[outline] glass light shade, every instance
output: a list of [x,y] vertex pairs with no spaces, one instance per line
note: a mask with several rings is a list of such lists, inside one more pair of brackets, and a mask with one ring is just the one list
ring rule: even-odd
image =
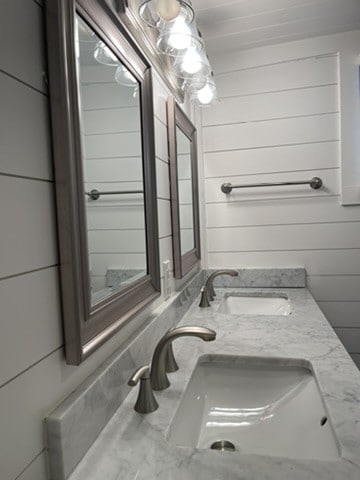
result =
[[94,50],[94,56],[95,60],[104,65],[113,66],[118,66],[120,63],[116,56],[106,44],[100,40],[97,43]]
[[156,44],[158,50],[162,53],[176,58],[184,56],[189,48],[199,51],[203,50],[203,42],[199,37],[194,21],[191,25],[187,25],[183,17],[179,15],[175,20],[168,22],[166,28],[160,31]]
[[174,71],[177,76],[186,80],[192,80],[197,83],[201,83],[201,79],[206,77],[210,75],[211,71],[211,67],[207,57],[204,51],[200,51],[192,47],[188,48],[183,56],[176,58],[176,59],[173,65]]
[[189,25],[194,19],[194,11],[189,1],[185,0],[144,0],[139,7],[139,14],[141,19],[149,26],[161,30],[166,28],[167,24],[180,16],[184,21],[185,25]]
[[216,87],[215,83],[212,77],[209,77],[205,85],[199,89],[192,88],[191,95],[191,100],[195,103],[201,106],[209,106],[214,104],[218,102]]
[[123,65],[119,65],[116,70],[115,75],[115,80],[118,84],[129,87],[136,87],[138,83],[136,79],[128,69]]

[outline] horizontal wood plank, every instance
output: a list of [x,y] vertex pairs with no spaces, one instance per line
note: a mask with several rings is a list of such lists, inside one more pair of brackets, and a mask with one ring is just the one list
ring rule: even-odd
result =
[[88,230],[100,230],[123,229],[142,229],[144,226],[144,216],[143,205],[134,205],[124,205],[121,207],[118,205],[106,206],[102,205],[98,207],[89,208],[87,212]]
[[63,344],[62,323],[60,303],[59,280],[58,268],[54,267],[0,281],[0,300],[2,315],[2,332],[0,338],[0,385],[2,385],[59,347]]
[[301,88],[332,84],[338,83],[337,63],[337,59],[334,55],[329,57],[315,57],[303,59],[297,59],[292,62],[280,63],[276,63],[255,68],[217,75],[217,83],[219,95],[223,98],[241,95],[246,95],[267,92]]
[[319,302],[319,306],[332,326],[340,328],[343,327],[353,327],[360,328],[360,300],[356,302]]
[[25,272],[56,264],[58,262],[55,207],[53,186],[51,183],[4,176],[0,176],[0,203],[7,206],[11,198],[11,208],[4,209],[1,226],[2,236],[1,263],[0,278]]
[[360,300],[359,291],[360,293],[360,275],[350,276],[334,275],[336,276],[308,276],[307,283],[309,289],[317,302],[334,301],[348,301],[355,302]]
[[81,92],[82,109],[85,111],[90,110],[106,109],[125,108],[138,106],[139,102],[139,98],[134,98],[130,92],[129,88],[125,86],[121,86],[114,81],[114,83],[104,84],[94,84],[82,85]]
[[204,110],[203,117],[203,125],[207,126],[275,119],[280,118],[319,114],[338,111],[338,85],[325,86],[294,90],[269,93],[264,93],[256,95],[225,98],[218,104],[208,109]]
[[360,353],[360,328],[333,328],[349,353]]
[[48,480],[47,467],[47,461],[46,454],[45,450],[35,458],[20,476],[15,480]]
[[203,134],[205,152],[223,151],[284,145],[315,142],[333,141],[339,139],[339,115],[335,113],[315,116],[263,121],[264,122],[242,123],[212,127],[205,127]]
[[145,253],[146,247],[145,229],[141,230],[130,230],[109,230],[103,231],[99,230],[95,231],[90,231],[88,235],[89,241],[89,251],[91,254],[100,253]]
[[[44,74],[46,70],[45,55],[45,41],[43,27],[43,11],[36,3],[28,0],[2,0],[1,4],[2,10],[0,17],[0,44],[2,45],[1,52],[1,70],[17,78],[36,89],[45,93],[47,90]],[[16,31],[16,42],[14,39],[14,27]]]
[[299,145],[288,145],[277,147],[229,151],[215,152],[209,152],[204,155],[205,173],[206,178],[220,177],[225,178],[230,176],[251,175],[257,174],[307,170],[317,171],[315,169],[332,168],[340,167],[339,150],[339,141],[332,141],[330,142],[305,144]]
[[337,250],[326,249],[320,250],[295,250],[291,248],[289,251],[260,251],[256,252],[252,251],[240,252],[209,252],[209,263],[212,268],[281,268],[304,267],[308,275],[357,275],[360,271],[360,249],[348,250],[337,249]]
[[90,159],[109,158],[113,158],[118,156],[125,157],[131,157],[129,156],[140,157],[142,154],[142,150],[140,136],[139,132],[132,132],[128,133],[105,134],[100,136],[96,135],[89,135],[85,137],[85,145],[86,157]]
[[8,174],[39,178],[48,180],[53,179],[53,171],[50,135],[50,123],[48,109],[48,101],[47,97],[23,84],[14,80],[0,72],[0,102],[1,106],[0,133],[0,172]]
[[134,181],[141,181],[143,176],[142,161],[141,156],[135,156],[131,157],[119,157],[90,159],[86,161],[86,182],[108,182],[125,181],[129,182]]
[[139,106],[135,106],[131,107],[93,110],[89,111],[85,111],[83,115],[84,127],[84,131],[86,135],[95,134],[103,134],[127,132],[132,131],[136,131],[140,132],[141,128],[141,122]]
[[208,229],[208,242],[209,252],[246,251],[270,251],[293,250],[336,249],[355,248],[359,248],[360,228],[360,222],[356,223],[343,223],[340,229],[337,224],[321,224],[283,225],[259,227],[250,227],[226,229]]
[[281,225],[301,223],[310,223],[345,222],[360,221],[360,209],[343,207],[340,203],[339,197],[323,196],[309,198],[301,197],[287,199],[285,202],[280,199],[253,202],[249,201],[243,202],[213,203],[209,203],[206,208],[206,222],[208,228],[229,228],[240,226]]

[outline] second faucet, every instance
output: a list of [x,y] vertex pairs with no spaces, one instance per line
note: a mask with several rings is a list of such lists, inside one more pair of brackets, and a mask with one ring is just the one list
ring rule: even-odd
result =
[[214,300],[215,293],[213,285],[214,280],[216,277],[221,275],[238,276],[238,272],[236,270],[228,269],[225,269],[216,271],[209,276],[205,284],[201,290],[201,299],[199,305],[200,308],[210,307],[210,301]]

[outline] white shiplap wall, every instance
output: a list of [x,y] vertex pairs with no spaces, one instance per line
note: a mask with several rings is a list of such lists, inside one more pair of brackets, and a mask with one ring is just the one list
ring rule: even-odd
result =
[[[341,205],[340,189],[341,161],[340,157],[341,145],[340,116],[346,113],[341,109],[340,96],[344,94],[339,76],[339,55],[336,43],[360,49],[359,34],[350,33],[329,37],[327,50],[325,37],[319,44],[316,39],[245,51],[213,59],[221,103],[203,111],[204,165],[208,262],[209,268],[234,267],[306,266],[309,288],[350,353],[359,365],[360,341],[360,206],[345,207]],[[235,190],[228,196],[219,191],[222,182],[250,183],[308,179],[318,175],[324,180],[324,187],[317,192],[306,186]],[[356,128],[350,121],[347,128]],[[353,102],[360,102],[354,96]]]
[[[59,289],[57,243],[48,96],[43,74],[45,70],[45,45],[42,2],[31,0],[2,0],[0,7],[0,41],[2,46],[0,60],[0,188],[1,214],[0,287],[1,322],[0,343],[0,480],[47,480],[43,426],[43,418],[104,360],[112,352],[122,344],[129,331],[118,334],[79,367],[67,366],[64,360]],[[154,83],[155,99],[156,157],[161,261],[172,257],[165,99],[169,93],[155,74]],[[133,328],[137,328],[148,314],[162,302],[161,298],[133,322]],[[9,49],[9,37],[12,41]]]

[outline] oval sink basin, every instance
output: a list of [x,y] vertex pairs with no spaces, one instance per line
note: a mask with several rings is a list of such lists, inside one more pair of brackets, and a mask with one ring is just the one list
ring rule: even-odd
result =
[[281,296],[266,296],[268,295],[260,296],[253,296],[245,294],[226,294],[218,309],[218,313],[238,315],[244,314],[249,315],[278,315],[283,316],[290,315],[291,311],[289,300],[285,295]]
[[310,369],[303,366],[305,361],[226,356],[222,355],[208,355],[200,358],[169,430],[168,439],[170,443],[180,446],[215,449],[236,452],[304,459],[333,460],[339,458],[339,452],[326,410],[314,377]]

